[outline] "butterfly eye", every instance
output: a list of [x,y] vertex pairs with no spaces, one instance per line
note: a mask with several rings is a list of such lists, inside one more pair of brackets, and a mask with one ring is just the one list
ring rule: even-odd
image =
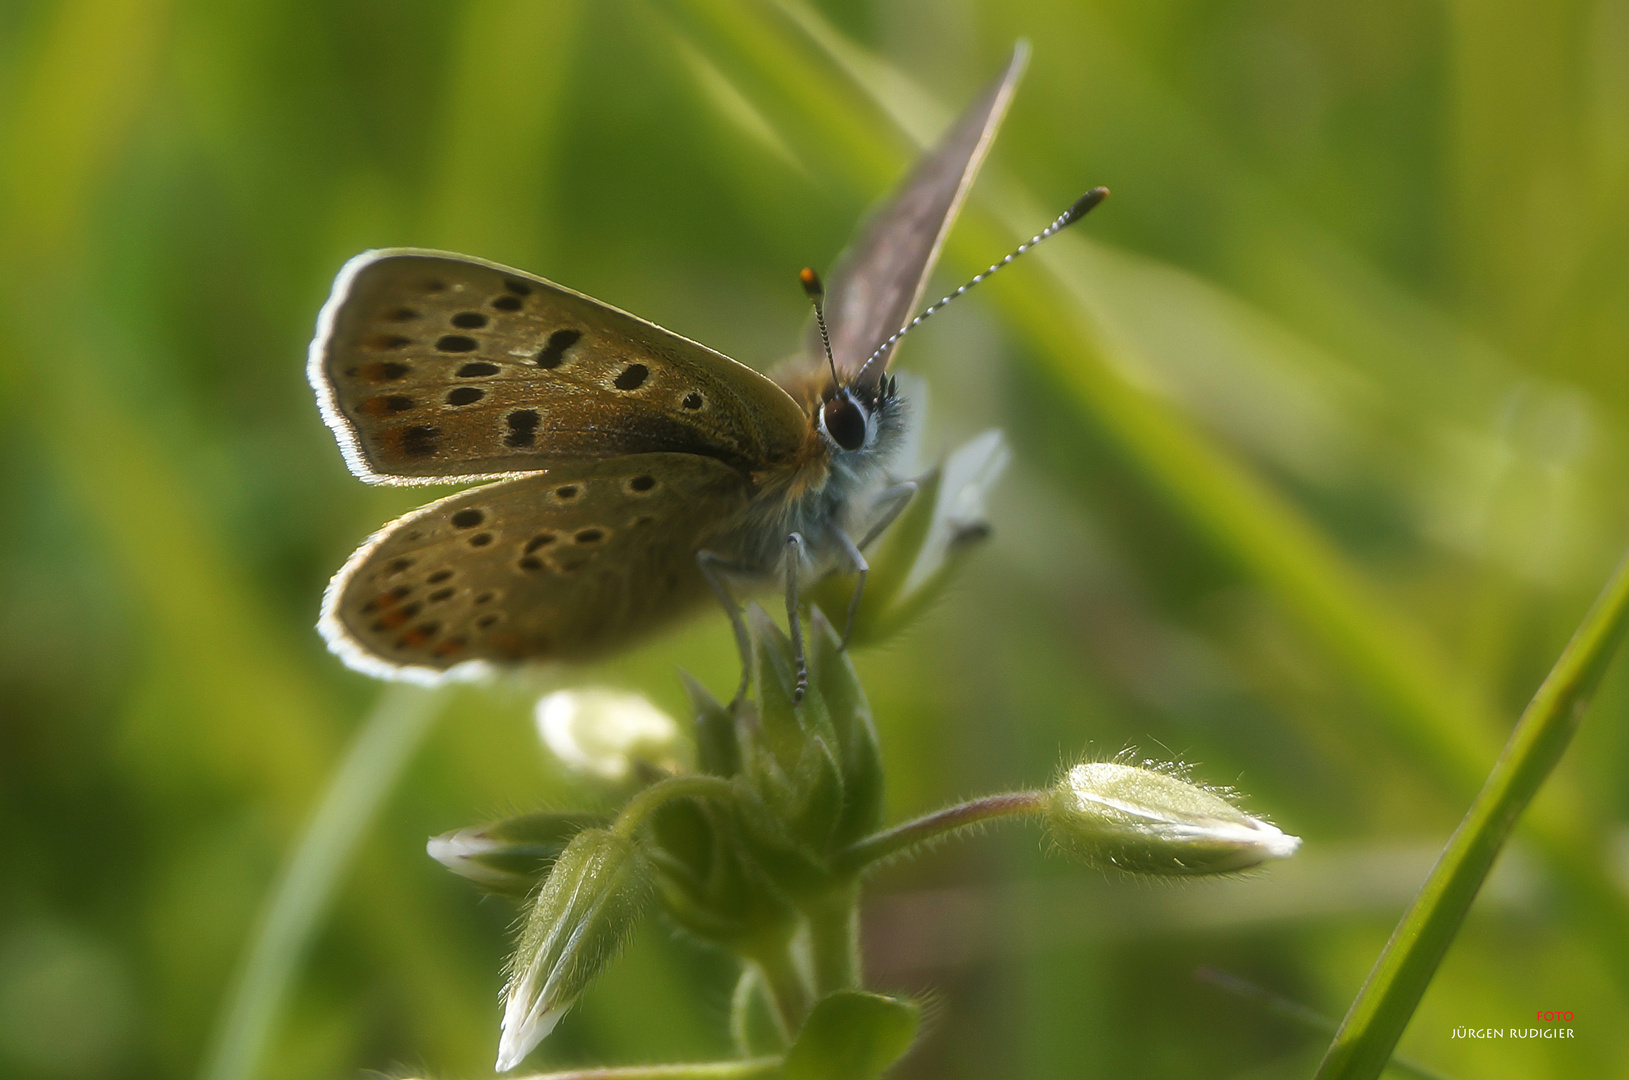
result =
[[840,393],[824,404],[822,411],[822,424],[829,437],[844,451],[854,451],[860,449],[865,443],[867,423],[867,417],[862,407],[845,393]]

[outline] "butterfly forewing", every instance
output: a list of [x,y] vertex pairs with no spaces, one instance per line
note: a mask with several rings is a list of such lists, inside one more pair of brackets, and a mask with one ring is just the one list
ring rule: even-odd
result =
[[[826,312],[832,351],[838,371],[851,378],[876,349],[915,314],[945,238],[1001,124],[1027,61],[1027,49],[1020,45],[1006,69],[964,113],[913,170],[897,191],[873,212],[831,276]],[[823,347],[814,328],[805,338],[805,352],[813,363],[823,363]]]
[[713,459],[684,454],[645,454],[526,475],[468,490],[420,508],[383,529],[361,547],[331,583],[320,626],[329,641],[352,665],[379,675],[436,675],[473,660],[505,664],[528,661],[585,660],[638,638],[690,610],[709,595],[695,556],[711,537],[729,529],[748,500],[748,483],[737,470]]
[[667,452],[696,454],[746,470],[783,462],[802,445],[808,426],[803,410],[772,381],[712,350],[598,301],[509,267],[442,253],[397,249],[359,255],[339,276],[312,347],[311,378],[353,471],[369,481],[416,483],[479,479],[622,455]]

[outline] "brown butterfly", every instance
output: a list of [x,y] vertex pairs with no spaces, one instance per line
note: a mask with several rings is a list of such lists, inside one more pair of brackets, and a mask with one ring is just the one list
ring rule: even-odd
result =
[[[841,564],[864,576],[863,542],[902,508],[914,485],[889,485],[888,467],[908,417],[886,366],[934,266],[941,244],[1001,122],[1025,62],[1021,47],[1003,75],[976,100],[870,221],[832,279],[828,349],[811,334],[804,359],[772,380],[694,341],[534,275],[462,255],[412,249],[367,251],[344,266],[320,315],[307,374],[351,471],[372,484],[495,482],[440,499],[403,516],[370,537],[331,580],[319,626],[330,647],[352,667],[377,676],[427,681],[526,661],[584,661],[624,647],[717,597],[730,613],[745,655],[745,629],[726,582],[757,584],[783,578],[795,644],[799,583]],[[820,314],[818,279],[804,275]]]

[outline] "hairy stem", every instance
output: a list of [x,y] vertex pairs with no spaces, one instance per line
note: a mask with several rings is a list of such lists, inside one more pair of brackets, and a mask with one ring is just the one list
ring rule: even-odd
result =
[[693,797],[726,800],[734,797],[734,788],[729,781],[719,777],[700,775],[688,775],[661,781],[642,790],[625,805],[612,826],[613,831],[624,837],[631,836],[650,813],[663,803],[676,798]]
[[789,941],[783,941],[754,951],[749,960],[758,970],[773,1006],[783,1042],[789,1046],[795,1038],[812,1004],[807,980],[799,969],[791,950]]
[[861,961],[858,932],[858,882],[851,877],[842,884],[822,894],[803,908],[809,929],[809,944],[817,999],[837,990],[859,988],[861,976]]
[[1027,790],[991,795],[940,810],[863,839],[838,854],[834,862],[834,869],[838,874],[854,875],[875,862],[992,820],[1016,816],[1034,816],[1044,813],[1049,795],[1045,790]]

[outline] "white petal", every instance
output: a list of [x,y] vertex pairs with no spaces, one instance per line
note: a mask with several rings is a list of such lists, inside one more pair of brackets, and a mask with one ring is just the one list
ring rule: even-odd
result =
[[570,769],[613,783],[627,779],[636,758],[667,768],[675,767],[681,732],[676,722],[642,695],[605,689],[562,690],[539,699],[535,713],[539,734],[546,746]]

